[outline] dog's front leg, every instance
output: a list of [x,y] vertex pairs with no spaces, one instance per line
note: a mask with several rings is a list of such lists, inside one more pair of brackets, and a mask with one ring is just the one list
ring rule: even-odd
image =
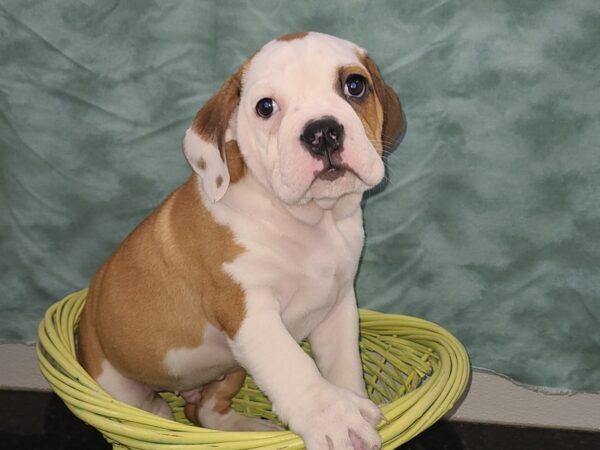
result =
[[367,398],[359,349],[359,318],[354,289],[350,284],[341,294],[338,302],[323,321],[313,331],[308,338],[318,367],[325,378],[335,385],[349,390],[362,397]]
[[236,359],[253,377],[257,384],[271,400],[275,411],[281,420],[289,424],[290,428],[301,435],[308,450],[348,449],[361,450],[372,450],[380,448],[380,439],[374,427],[379,420],[380,412],[372,402],[349,391],[331,384],[322,377],[313,361],[300,347],[286,329],[280,317],[280,305],[270,293],[246,291],[247,311],[239,329],[230,340],[230,345]]

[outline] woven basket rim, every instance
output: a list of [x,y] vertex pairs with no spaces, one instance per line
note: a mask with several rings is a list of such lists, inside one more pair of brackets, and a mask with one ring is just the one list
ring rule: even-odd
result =
[[[302,438],[290,431],[230,432],[212,430],[164,419],[116,400],[103,391],[81,366],[75,356],[74,330],[86,298],[87,288],[71,294],[49,307],[39,327],[37,351],[41,371],[55,391],[74,414],[87,423],[99,429],[116,448],[157,449],[189,449],[210,447],[233,449],[259,448],[270,449],[304,449]],[[441,326],[420,318],[359,309],[362,334],[401,337],[412,345],[429,348],[435,356],[433,364],[435,368],[425,383],[380,408],[385,418],[378,426],[384,450],[390,450],[407,441],[434,423],[454,407],[466,389],[470,374],[470,366],[467,352],[459,341]]]

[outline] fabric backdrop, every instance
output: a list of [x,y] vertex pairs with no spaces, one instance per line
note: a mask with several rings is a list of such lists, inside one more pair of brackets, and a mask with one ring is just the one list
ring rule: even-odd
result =
[[389,83],[400,93],[408,121],[408,134],[389,160],[389,185],[365,202],[367,244],[356,287],[362,307],[423,317],[447,327],[465,343],[474,365],[498,371],[526,384],[581,390],[600,390],[600,3],[596,1],[505,0],[301,1],[48,1],[0,0],[0,340],[33,342],[42,313],[53,301],[88,284],[90,277],[123,237],[190,173],[181,152],[181,139],[195,112],[241,62],[265,42],[284,33],[301,30],[325,31],[354,41],[370,51]]

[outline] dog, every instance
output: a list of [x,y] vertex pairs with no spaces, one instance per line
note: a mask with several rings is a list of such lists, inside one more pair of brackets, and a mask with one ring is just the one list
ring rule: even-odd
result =
[[[240,390],[247,371],[270,400],[279,418],[304,439],[307,449],[375,449],[381,446],[376,426],[382,418],[379,408],[367,398],[358,346],[359,320],[353,284],[364,242],[361,203],[363,193],[379,184],[385,176],[384,152],[391,152],[406,128],[400,101],[365,50],[348,41],[316,32],[290,33],[266,44],[227,78],[218,92],[199,110],[184,137],[183,152],[194,173],[134,230],[93,277],[78,329],[78,358],[82,365],[108,394],[123,402],[170,419],[172,411],[156,392],[172,390],[186,399],[185,416],[202,427],[224,430],[279,430],[269,421],[243,416],[231,408],[232,398]],[[304,338],[310,342],[314,361],[298,345]]]

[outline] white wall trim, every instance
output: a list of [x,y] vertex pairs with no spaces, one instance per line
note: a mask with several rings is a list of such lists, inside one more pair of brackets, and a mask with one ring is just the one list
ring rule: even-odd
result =
[[538,389],[534,390],[518,384],[508,378],[492,373],[479,370],[474,370],[470,387],[462,402],[448,416],[450,420],[532,426],[591,430],[600,431],[600,393],[573,392],[567,393],[552,393],[544,392]]
[[35,347],[35,345],[25,344],[0,344],[0,389],[24,390],[47,391],[51,389],[47,382],[40,372]]
[[[504,377],[483,371],[474,371],[470,388],[463,400],[447,417],[452,420],[506,424],[581,429],[600,431],[600,393],[584,393],[552,394],[531,390],[519,385]],[[12,389],[48,391],[50,387],[39,371],[35,349],[33,345],[17,344],[0,344],[0,389]]]

